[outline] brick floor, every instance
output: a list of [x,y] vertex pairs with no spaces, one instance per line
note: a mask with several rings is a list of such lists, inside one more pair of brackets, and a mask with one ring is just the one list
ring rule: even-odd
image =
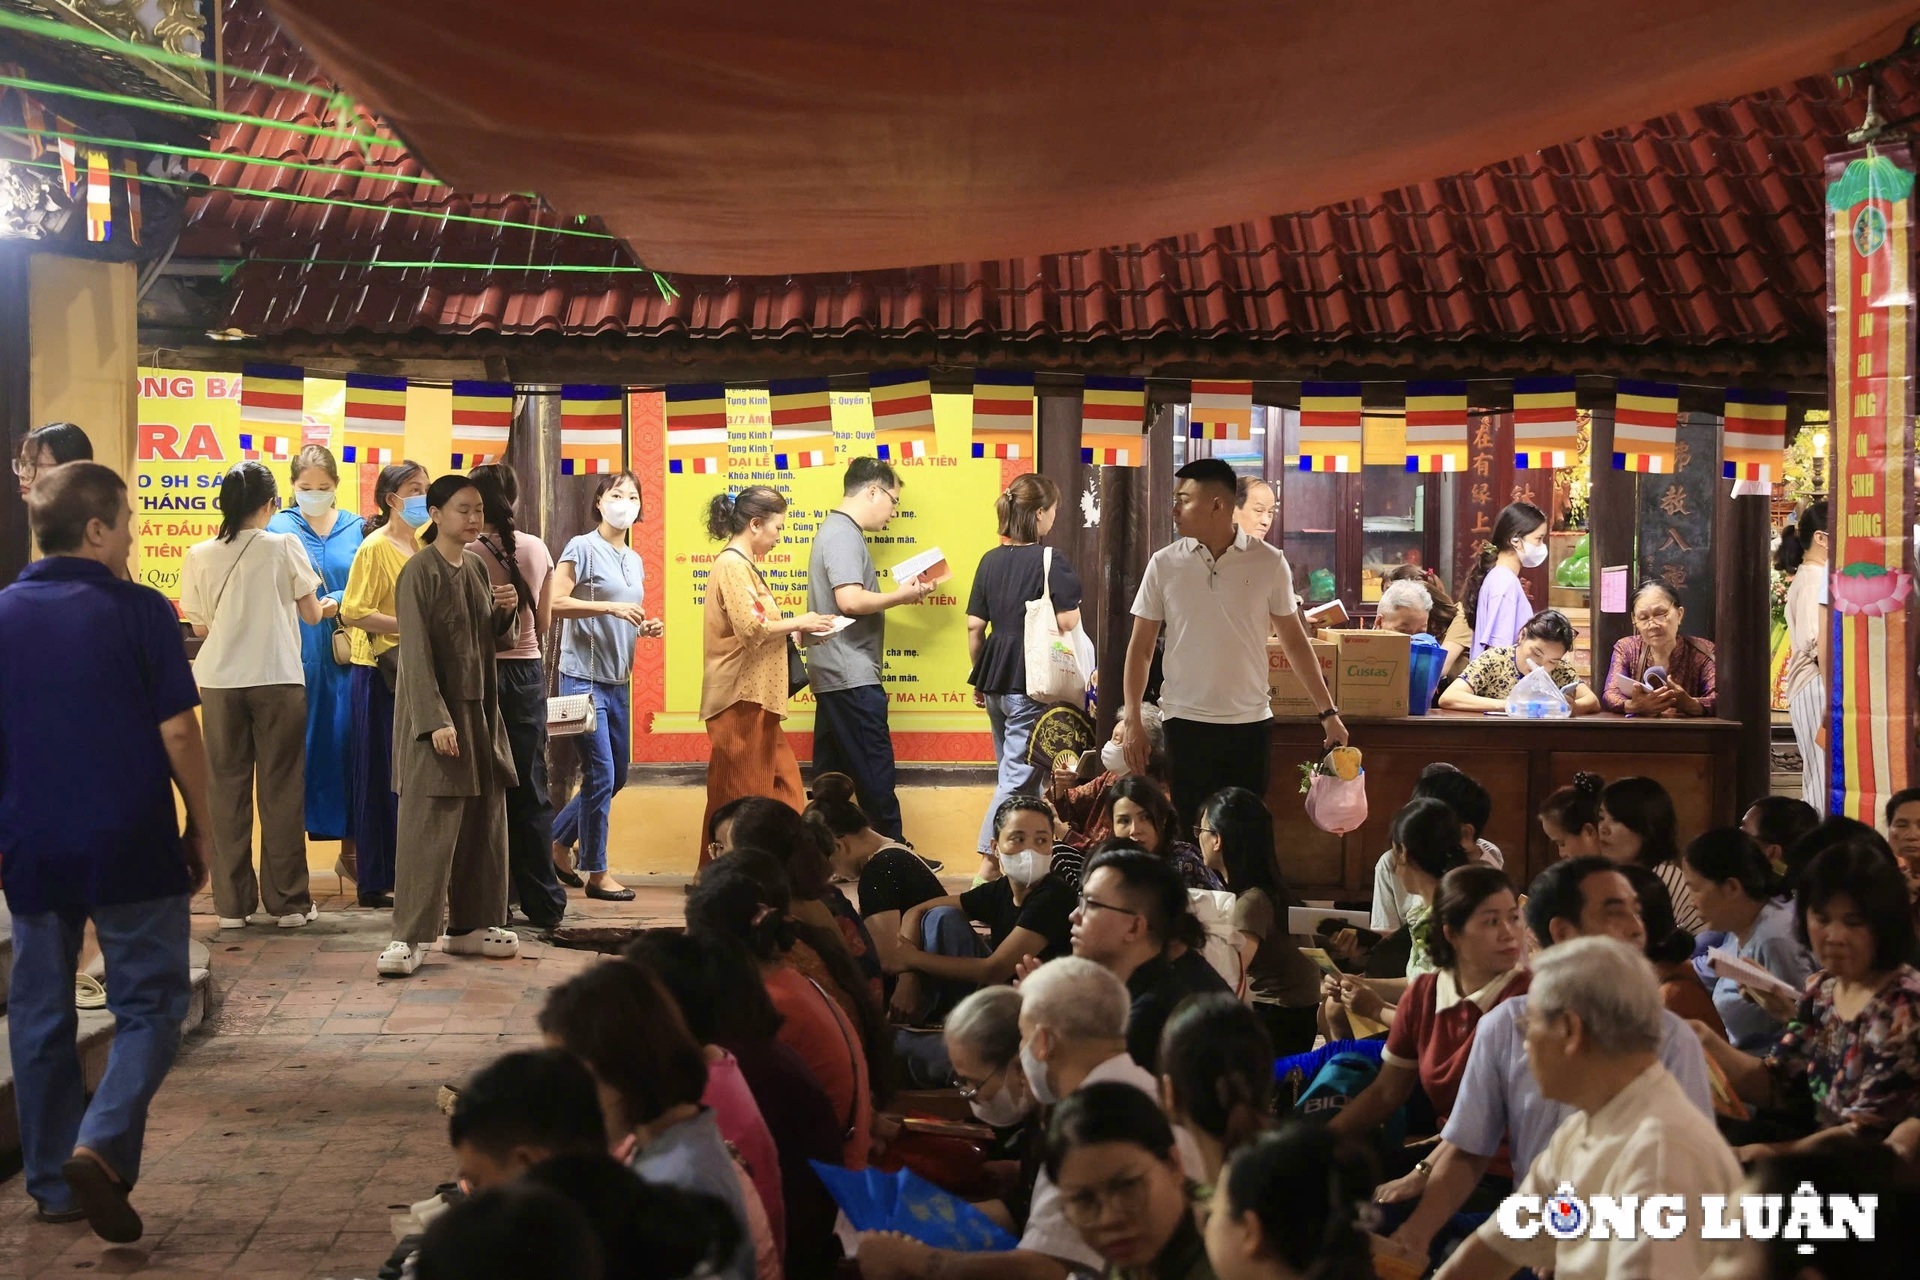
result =
[[[217,1004],[207,1028],[187,1044],[152,1109],[135,1203],[146,1221],[146,1237],[134,1247],[108,1247],[83,1226],[38,1224],[20,1176],[0,1185],[0,1275],[31,1277],[137,1273],[152,1277],[248,1276],[253,1280],[371,1277],[394,1246],[391,1219],[452,1175],[443,1119],[436,1106],[437,1090],[512,1048],[538,1043],[535,1021],[545,991],[594,960],[589,954],[524,942],[519,960],[452,959],[434,952],[408,980],[380,979],[373,966],[389,935],[388,913],[346,909],[345,899],[322,901],[322,918],[299,932],[260,927],[221,933],[206,897],[196,902],[194,936],[209,943]],[[678,923],[681,895],[679,887],[650,885],[630,904],[588,903],[575,892],[569,922],[608,924]]]

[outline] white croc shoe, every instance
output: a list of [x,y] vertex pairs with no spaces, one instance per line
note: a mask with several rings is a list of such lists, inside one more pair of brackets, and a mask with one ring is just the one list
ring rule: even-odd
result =
[[246,928],[249,922],[246,918],[217,917],[217,927],[222,930],[237,930]]
[[302,912],[295,912],[280,916],[277,922],[279,928],[286,929],[301,928],[317,919],[319,914],[317,905],[310,904],[309,910]]
[[393,941],[382,954],[377,961],[377,972],[383,976],[411,976],[423,961],[427,949],[424,945]]
[[455,955],[474,955],[499,959],[516,958],[519,954],[519,938],[512,930],[499,927],[487,927],[463,934],[443,936],[439,941],[439,948],[445,953]]

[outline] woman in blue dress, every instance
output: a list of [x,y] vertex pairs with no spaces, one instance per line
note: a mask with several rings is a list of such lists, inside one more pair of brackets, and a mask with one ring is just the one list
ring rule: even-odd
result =
[[[305,677],[307,716],[304,805],[306,829],[310,839],[342,842],[342,851],[335,873],[357,883],[356,849],[348,831],[346,771],[351,719],[349,666],[335,660],[333,641],[336,624],[331,618],[315,625],[302,624],[302,661]],[[362,537],[362,521],[338,506],[339,473],[332,453],[322,445],[304,447],[290,467],[294,506],[274,514],[268,530],[297,536],[322,584],[319,599],[339,602]]]

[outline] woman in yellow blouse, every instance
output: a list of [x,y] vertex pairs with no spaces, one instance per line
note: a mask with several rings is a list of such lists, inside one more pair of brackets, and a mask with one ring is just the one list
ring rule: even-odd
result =
[[415,529],[427,523],[426,496],[429,476],[421,465],[407,460],[381,470],[374,491],[375,513],[363,523],[363,540],[354,557],[338,613],[348,628],[351,656],[351,729],[348,786],[348,826],[357,848],[357,894],[360,905],[372,908],[393,907],[397,799],[392,786],[392,729],[398,657],[397,582],[400,571],[418,548]]
[[788,697],[788,637],[796,633],[823,635],[833,630],[834,618],[812,612],[786,619],[757,566],[781,539],[787,502],[779,492],[766,486],[751,486],[734,495],[716,494],[710,505],[707,521],[709,536],[728,543],[710,566],[703,618],[704,666],[701,711],[711,742],[705,831],[715,810],[741,796],[770,796],[799,811],[806,802],[797,763],[782,729]]

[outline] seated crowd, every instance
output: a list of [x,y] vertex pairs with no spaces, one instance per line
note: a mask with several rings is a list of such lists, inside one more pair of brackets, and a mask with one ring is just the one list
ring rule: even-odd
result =
[[[1576,775],[1535,817],[1560,858],[1525,885],[1508,870],[1525,862],[1487,840],[1495,801],[1478,781],[1445,762],[1425,769],[1390,824],[1363,930],[1330,913],[1307,933],[1276,849],[1272,814],[1254,793],[1230,787],[1182,816],[1157,776],[1131,774],[1117,752],[1108,774],[1063,788],[1067,819],[1045,797],[1012,795],[990,817],[993,875],[954,895],[909,846],[874,831],[841,775],[819,777],[804,815],[771,800],[739,800],[712,815],[709,862],[687,894],[685,930],[655,929],[553,991],[539,1021],[549,1048],[503,1058],[460,1087],[450,1130],[464,1191],[411,1245],[410,1275],[470,1274],[484,1259],[511,1276],[935,1277],[1295,1278],[1601,1276],[1893,1277],[1912,1244],[1920,1131],[1920,971],[1915,971],[1920,792],[1901,792],[1886,808],[1888,834],[1775,797],[1753,804],[1739,825],[1681,837],[1672,798],[1653,780]],[[1511,1194],[1724,1195],[1802,1186],[1881,1197],[1876,1239],[1823,1242],[1813,1257],[1762,1240],[1509,1238],[1494,1212]],[[1002,1248],[967,1250],[847,1221],[838,1171],[865,1171],[866,1185],[910,1169],[1004,1232]]]

